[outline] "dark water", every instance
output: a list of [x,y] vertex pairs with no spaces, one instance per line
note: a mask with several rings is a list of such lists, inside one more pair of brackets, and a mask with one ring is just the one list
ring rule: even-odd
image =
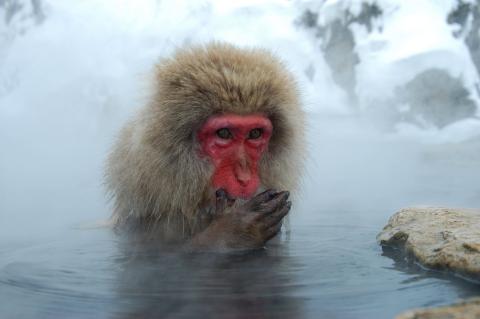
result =
[[[423,270],[396,257],[385,255],[374,239],[392,213],[401,207],[418,204],[429,204],[470,207],[480,207],[479,141],[458,145],[426,146],[409,142],[374,141],[369,137],[344,140],[340,138],[333,141],[327,128],[317,145],[310,146],[322,157],[310,157],[302,195],[295,200],[289,228],[265,250],[247,254],[233,255],[153,253],[142,247],[133,248],[124,243],[107,228],[83,228],[83,222],[109,214],[103,204],[91,204],[104,201],[100,188],[90,188],[88,183],[70,184],[59,177],[55,184],[42,173],[37,180],[30,175],[24,178],[28,183],[21,185],[18,173],[5,174],[18,185],[13,189],[5,180],[0,186],[2,197],[0,205],[0,318],[393,318],[396,314],[411,308],[447,304],[459,299],[480,294],[480,286],[446,274]],[[62,173],[71,180],[82,180],[83,169],[81,174],[72,177]],[[42,185],[33,191],[32,185]]]
[[456,299],[480,294],[480,287],[446,275],[413,268],[384,256],[374,239],[380,225],[362,225],[351,211],[347,219],[337,224],[328,223],[320,217],[300,225],[292,225],[290,236],[284,234],[282,239],[272,244],[266,250],[243,255],[165,254],[138,253],[131,256],[108,230],[72,230],[43,241],[1,251],[0,274],[0,307],[3,318],[213,318],[390,318],[407,308],[445,304]]

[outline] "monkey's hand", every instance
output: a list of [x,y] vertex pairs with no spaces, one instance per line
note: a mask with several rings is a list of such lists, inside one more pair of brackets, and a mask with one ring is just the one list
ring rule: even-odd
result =
[[287,200],[289,196],[289,192],[285,191],[279,192],[268,190],[241,204],[234,202],[233,205],[229,205],[229,200],[224,190],[221,189],[216,192],[216,208],[209,226],[191,240],[189,247],[194,250],[220,251],[243,250],[255,249],[263,247],[267,241],[274,237],[281,229],[283,218],[289,213],[291,206],[291,202]]

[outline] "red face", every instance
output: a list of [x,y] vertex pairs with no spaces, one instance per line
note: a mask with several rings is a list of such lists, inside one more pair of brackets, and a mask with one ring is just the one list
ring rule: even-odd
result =
[[258,163],[263,153],[267,147],[272,133],[272,125],[270,120],[266,117],[262,115],[251,115],[243,116],[231,114],[211,116],[198,133],[198,139],[202,148],[202,153],[210,158],[215,168],[212,180],[212,185],[215,189],[222,188],[232,197],[237,198],[249,198],[253,196],[261,183],[258,174]]

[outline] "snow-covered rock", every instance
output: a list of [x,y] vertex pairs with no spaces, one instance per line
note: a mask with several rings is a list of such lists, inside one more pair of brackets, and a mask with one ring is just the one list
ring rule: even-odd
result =
[[352,105],[366,113],[382,114],[391,124],[403,122],[412,123],[426,129],[433,127],[441,128],[457,121],[469,118],[478,118],[480,102],[479,75],[475,67],[478,58],[480,17],[478,6],[472,1],[445,0],[441,1],[423,0],[409,2],[392,0],[328,0],[302,2],[303,14],[299,20],[304,27],[309,30],[316,39],[318,50],[323,54],[337,84],[345,90]]
[[[476,67],[478,73],[480,74],[480,3],[473,0],[458,0],[456,5],[452,11],[449,14],[447,18],[447,23],[455,25],[459,28],[453,32],[454,37],[463,39],[469,50],[472,60]],[[477,84],[477,90],[480,90],[480,86]]]

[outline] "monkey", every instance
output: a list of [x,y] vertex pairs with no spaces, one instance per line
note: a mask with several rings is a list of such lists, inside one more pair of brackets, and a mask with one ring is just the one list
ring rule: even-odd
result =
[[154,69],[153,90],[149,100],[122,129],[107,160],[106,186],[114,201],[112,219],[115,229],[133,229],[150,234],[148,238],[181,245],[196,251],[217,251],[248,250],[261,248],[280,231],[283,219],[291,209],[290,192],[298,187],[303,166],[305,116],[301,106],[298,86],[293,76],[280,59],[268,50],[259,48],[241,48],[224,42],[213,42],[205,44],[181,47],[170,57],[161,59]]

